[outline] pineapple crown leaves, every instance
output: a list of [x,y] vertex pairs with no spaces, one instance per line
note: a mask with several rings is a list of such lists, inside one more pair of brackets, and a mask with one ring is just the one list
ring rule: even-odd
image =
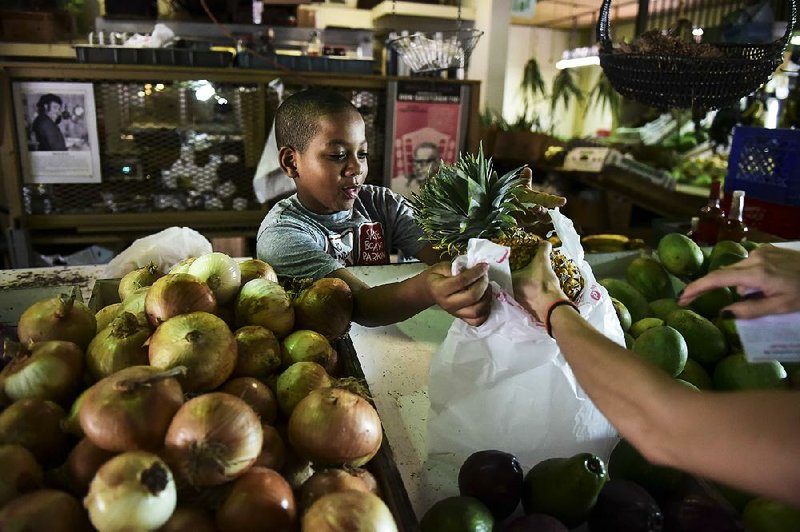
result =
[[410,202],[416,221],[423,231],[425,239],[433,242],[439,248],[452,252],[464,252],[469,238],[482,238],[491,239],[501,237],[518,224],[514,214],[530,209],[534,204],[522,200],[521,193],[525,184],[518,168],[500,176],[492,169],[491,158],[486,158],[481,145],[477,155],[462,153],[454,164],[443,163],[437,173],[428,179],[418,194],[413,193]]

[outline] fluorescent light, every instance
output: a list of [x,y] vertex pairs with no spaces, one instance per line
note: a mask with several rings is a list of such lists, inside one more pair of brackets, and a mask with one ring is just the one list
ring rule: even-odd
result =
[[556,63],[555,67],[560,70],[568,68],[573,68],[587,66],[600,65],[600,60],[599,56],[588,56],[586,57],[581,57],[569,59],[562,59]]

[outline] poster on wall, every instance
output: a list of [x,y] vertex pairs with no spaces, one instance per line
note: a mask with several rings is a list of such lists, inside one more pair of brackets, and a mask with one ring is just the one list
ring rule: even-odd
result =
[[101,174],[93,84],[87,83],[15,82],[13,86],[14,105],[24,181],[28,183],[100,183]]
[[468,88],[458,84],[438,84],[422,81],[401,81],[392,85],[389,92],[388,121],[391,137],[387,143],[387,185],[394,191],[409,197],[413,192],[417,192],[428,176],[436,171],[441,161],[449,164],[453,163],[463,148],[465,133],[465,115],[468,105]]

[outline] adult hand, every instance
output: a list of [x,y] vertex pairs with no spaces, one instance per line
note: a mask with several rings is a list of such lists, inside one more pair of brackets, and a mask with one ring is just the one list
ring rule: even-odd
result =
[[722,309],[732,312],[736,318],[749,319],[771,314],[776,314],[800,311],[800,252],[766,245],[752,251],[748,258],[733,265],[721,268],[687,285],[678,301],[682,305],[687,305],[702,293],[720,287],[733,286],[744,299]]
[[443,309],[452,315],[463,320],[470,325],[478,326],[485,322],[489,314],[491,293],[488,289],[488,265],[484,263],[478,264],[454,276],[451,272],[451,262],[439,262],[427,270],[427,286],[432,299]]
[[550,242],[544,241],[539,245],[533,258],[527,266],[512,273],[512,277],[515,299],[530,313],[540,320],[544,320],[545,314],[552,303],[558,300],[568,299],[561,289],[558,279],[552,268],[550,257],[552,246]]

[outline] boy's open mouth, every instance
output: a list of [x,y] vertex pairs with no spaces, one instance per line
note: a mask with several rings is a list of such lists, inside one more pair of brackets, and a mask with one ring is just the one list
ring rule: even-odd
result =
[[360,187],[361,186],[355,185],[354,186],[346,187],[342,189],[346,196],[350,199],[354,199],[357,197]]

